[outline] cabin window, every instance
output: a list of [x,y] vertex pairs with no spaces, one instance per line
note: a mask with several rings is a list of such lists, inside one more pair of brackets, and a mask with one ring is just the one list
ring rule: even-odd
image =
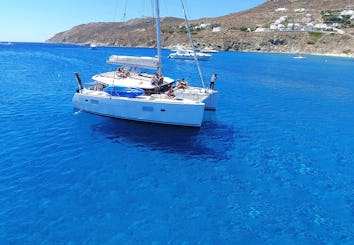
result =
[[91,99],[90,102],[92,104],[99,104],[99,101],[94,99]]

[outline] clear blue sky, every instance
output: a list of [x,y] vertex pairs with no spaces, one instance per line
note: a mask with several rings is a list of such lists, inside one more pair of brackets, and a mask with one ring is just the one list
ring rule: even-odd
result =
[[[107,22],[129,20],[130,18],[152,16],[151,0],[47,0],[2,0],[0,10],[0,41],[6,41],[43,42],[59,32],[67,30],[77,25],[93,22]],[[241,0],[237,1],[225,0],[184,0],[188,15],[190,19],[198,19],[204,17],[215,17],[245,10],[258,5],[267,0]],[[160,0],[160,8],[161,16],[166,16],[183,17],[180,0]]]

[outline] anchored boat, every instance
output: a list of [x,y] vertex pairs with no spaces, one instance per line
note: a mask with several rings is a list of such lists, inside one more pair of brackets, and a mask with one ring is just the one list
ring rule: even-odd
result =
[[[205,105],[203,102],[207,96],[201,96],[197,95],[191,99],[174,96],[170,96],[164,93],[173,86],[174,80],[163,76],[162,72],[161,59],[160,22],[159,5],[159,1],[155,0],[156,22],[157,50],[157,58],[151,57],[146,57],[112,56],[110,62],[115,63],[123,63],[130,66],[131,70],[120,69],[112,73],[99,74],[93,77],[97,84],[88,88],[84,88],[78,73],[76,75],[78,81],[79,87],[73,97],[73,106],[80,110],[104,116],[132,120],[155,123],[197,127],[201,126],[203,119]],[[158,69],[154,74],[139,73],[136,68]]]

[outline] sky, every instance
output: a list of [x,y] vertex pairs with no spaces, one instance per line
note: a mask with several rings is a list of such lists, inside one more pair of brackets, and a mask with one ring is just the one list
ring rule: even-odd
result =
[[[57,33],[68,30],[77,25],[95,22],[122,22],[134,18],[138,18],[152,16],[152,0],[55,0],[2,0],[0,11],[0,41],[17,42],[44,42],[53,36]],[[230,13],[243,11],[265,2],[266,0],[184,0],[188,18],[192,20],[204,17],[216,17],[225,15]],[[160,16],[170,16],[183,18],[183,13],[180,0],[160,0]]]

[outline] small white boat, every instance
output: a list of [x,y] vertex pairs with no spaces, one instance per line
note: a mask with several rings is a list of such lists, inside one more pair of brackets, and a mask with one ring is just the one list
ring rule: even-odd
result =
[[91,43],[90,45],[90,49],[94,50],[97,49],[97,45],[95,43]]
[[13,45],[13,43],[11,42],[0,42],[0,45],[9,46]]
[[208,59],[212,56],[210,54],[198,52],[194,52],[193,50],[186,50],[179,48],[176,51],[176,52],[169,54],[168,58],[176,59],[193,60],[194,60],[196,56],[198,60],[210,60]]
[[301,55],[297,55],[292,58],[296,59],[305,59],[305,57]]
[[205,53],[217,53],[220,51],[210,48],[207,47],[202,49],[201,48],[200,52]]

